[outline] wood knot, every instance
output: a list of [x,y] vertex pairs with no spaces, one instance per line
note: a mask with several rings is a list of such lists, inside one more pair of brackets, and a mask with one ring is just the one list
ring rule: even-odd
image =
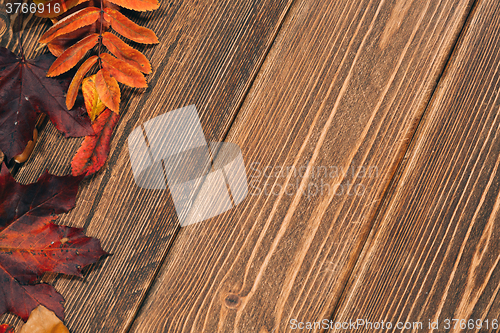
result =
[[241,300],[239,296],[235,294],[228,294],[225,299],[225,304],[227,308],[234,309],[238,308],[241,303]]

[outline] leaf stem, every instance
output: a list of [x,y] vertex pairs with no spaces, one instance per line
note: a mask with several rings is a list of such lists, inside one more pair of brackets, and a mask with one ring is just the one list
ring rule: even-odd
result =
[[102,41],[103,25],[104,15],[103,4],[103,0],[100,0],[100,10],[101,8],[100,15],[100,21],[99,40],[98,55],[99,61],[99,65],[102,69],[102,61],[100,56],[101,54]]
[[22,42],[21,34],[22,26],[22,15],[21,13],[17,13],[19,14],[15,18],[19,20],[18,25],[18,35],[17,35],[19,47],[20,49],[21,58],[24,63],[25,59],[25,56],[23,47]]

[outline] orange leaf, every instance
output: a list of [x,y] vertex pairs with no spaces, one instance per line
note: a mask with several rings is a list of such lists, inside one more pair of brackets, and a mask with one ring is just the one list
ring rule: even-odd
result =
[[[50,41],[47,45],[50,51],[54,56],[59,57],[64,51],[83,38],[88,35],[100,31],[101,25],[101,20],[99,20],[90,25],[79,28],[70,33],[64,34]],[[107,31],[110,27],[109,23],[102,20],[103,24],[102,27],[103,31]]]
[[110,2],[125,8],[138,11],[145,11],[154,10],[158,8],[159,8],[159,4],[157,0],[107,0]]
[[47,18],[53,18],[57,17],[61,15],[70,9],[82,3],[89,1],[90,0],[52,0],[44,3],[44,8],[42,12],[38,11],[37,12],[36,16]]
[[97,75],[93,75],[83,80],[82,86],[82,90],[87,111],[88,115],[93,122],[97,116],[105,110],[105,106],[99,97],[96,89],[95,82],[95,76]]
[[147,83],[142,73],[134,67],[123,61],[112,56],[112,55],[105,53],[101,54],[102,66],[118,81],[129,86],[137,88],[143,88],[147,87]]
[[40,305],[32,310],[27,322],[22,326],[20,333],[69,333],[69,331],[64,325],[62,321],[51,311],[46,308],[42,305]]
[[56,40],[55,40],[48,43],[47,42],[47,46],[51,54],[52,53],[55,57],[59,57],[65,50],[66,49],[64,45]]
[[107,107],[113,111],[118,114],[119,113],[120,95],[120,90],[116,79],[111,76],[107,70],[103,68],[97,72],[95,80],[96,87],[99,97]]
[[142,72],[147,74],[151,73],[151,66],[147,58],[140,52],[131,47],[123,41],[118,37],[111,33],[105,32],[102,36],[102,41],[108,50],[119,59],[125,61]]
[[104,8],[104,19],[111,24],[112,28],[121,35],[136,42],[146,44],[153,44],[158,43],[158,39],[152,30],[138,25],[116,10],[109,8]]
[[86,74],[90,69],[97,61],[98,57],[96,56],[92,56],[85,61],[80,67],[73,78],[68,90],[66,97],[66,104],[68,109],[71,109],[74,105],[78,91],[79,86],[81,82]]
[[99,34],[96,33],[88,36],[83,39],[70,47],[60,55],[58,59],[56,59],[49,69],[47,75],[49,77],[57,76],[69,70],[75,66],[83,57],[86,53],[96,45],[99,39]]
[[72,32],[77,29],[86,26],[93,24],[100,16],[100,9],[95,7],[87,7],[72,14],[64,18],[56,23],[40,38],[39,43],[47,43],[51,41],[55,38],[64,34]]

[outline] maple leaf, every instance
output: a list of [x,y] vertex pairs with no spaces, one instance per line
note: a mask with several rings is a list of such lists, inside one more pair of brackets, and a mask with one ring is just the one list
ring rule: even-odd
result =
[[73,110],[67,110],[65,103],[65,91],[69,84],[69,79],[55,79],[46,77],[46,72],[56,58],[47,53],[32,60],[27,60],[18,57],[10,51],[2,47],[0,51],[0,149],[7,156],[7,160],[23,152],[27,142],[33,138],[33,132],[39,112],[46,113],[57,129],[67,137],[79,137],[93,134],[89,118],[81,116],[84,107],[80,107]]
[[26,321],[31,311],[41,304],[55,312],[58,317],[63,319],[62,296],[58,294],[52,286],[47,284],[34,284],[44,273],[51,272],[81,276],[82,267],[95,262],[106,253],[102,249],[98,240],[84,236],[81,229],[57,225],[52,222],[58,217],[47,214],[64,212],[73,207],[80,177],[67,176],[61,177],[50,175],[46,172],[37,183],[28,185],[17,184],[3,163],[0,173],[0,184],[2,184],[2,199],[9,193],[13,197],[2,203],[2,228],[0,232],[0,298],[0,315],[6,312],[12,312]]
[[98,116],[96,122],[92,125],[96,134],[95,136],[87,136],[71,162],[73,176],[82,175],[88,176],[98,171],[104,164],[109,153],[111,137],[114,127],[118,121],[119,117],[116,113],[106,109]]

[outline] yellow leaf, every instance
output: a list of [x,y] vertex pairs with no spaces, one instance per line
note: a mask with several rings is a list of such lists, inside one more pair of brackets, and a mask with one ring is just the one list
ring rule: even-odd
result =
[[27,322],[23,326],[20,333],[69,333],[69,331],[64,325],[60,319],[51,311],[44,307],[45,306],[40,305],[32,311],[29,317]]
[[95,74],[83,80],[82,85],[82,90],[83,94],[88,115],[93,122],[98,115],[104,111],[105,107],[104,103],[102,101],[99,97],[95,84],[95,79],[96,75]]

